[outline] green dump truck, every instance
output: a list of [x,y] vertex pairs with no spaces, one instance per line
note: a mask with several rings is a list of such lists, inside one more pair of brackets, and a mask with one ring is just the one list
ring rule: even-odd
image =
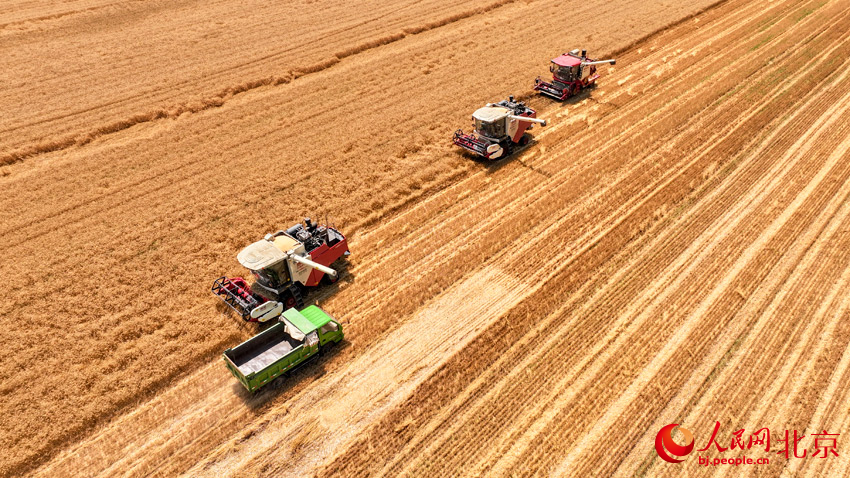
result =
[[301,311],[291,308],[283,312],[278,323],[235,347],[224,351],[223,357],[227,367],[248,391],[254,392],[285,372],[293,369],[319,352],[320,348],[331,342],[338,343],[344,338],[342,325],[316,305],[311,305]]

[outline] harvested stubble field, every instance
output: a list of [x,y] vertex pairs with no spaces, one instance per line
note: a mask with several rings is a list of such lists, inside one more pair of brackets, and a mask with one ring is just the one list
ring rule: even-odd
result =
[[[0,234],[4,238],[0,385],[0,476],[235,476],[672,475],[846,476],[850,463],[839,439],[839,458],[791,460],[774,454],[769,465],[734,468],[701,467],[694,456],[678,466],[658,460],[653,447],[656,432],[667,423],[683,423],[703,446],[717,420],[728,437],[737,428],[845,433],[850,415],[850,1],[821,0],[644,1],[413,1],[144,1],[79,0],[50,3],[15,0],[0,5]],[[246,395],[221,364],[218,353],[257,331],[225,311],[207,289],[218,274],[241,275],[234,256],[244,245],[305,215],[329,217],[351,237],[352,254],[339,284],[309,296],[347,323],[347,344],[253,398]],[[468,160],[448,140],[475,108],[513,93],[528,101],[551,125],[535,130],[535,143],[513,158],[490,166]],[[619,59],[595,89],[561,105],[529,94],[533,76],[546,73],[548,58],[574,46]]]

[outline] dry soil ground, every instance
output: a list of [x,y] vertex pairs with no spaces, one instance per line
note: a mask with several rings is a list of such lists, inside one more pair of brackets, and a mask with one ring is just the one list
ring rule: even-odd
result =
[[[850,465],[840,436],[838,457],[797,459],[772,454],[769,466],[702,468],[693,455],[677,466],[659,460],[652,445],[661,426],[681,422],[703,447],[718,420],[727,443],[735,429],[797,430],[809,436],[815,432],[846,433],[850,417],[850,0],[602,1],[396,1],[137,1],[73,0],[51,3],[13,0],[0,5],[0,234],[4,244],[0,273],[5,281],[0,312],[0,476],[305,476],[599,475],[640,476],[845,476]],[[309,296],[346,322],[347,344],[254,397],[248,397],[220,363],[219,352],[256,332],[217,304],[208,289],[217,275],[242,273],[234,256],[245,244],[306,216],[328,216],[351,237],[352,254],[339,284]],[[551,123],[535,130],[535,143],[514,158],[491,165],[472,161],[449,145],[450,135],[476,107],[514,92]],[[596,88],[562,105],[530,94],[531,81],[556,53],[578,46],[619,60]]]

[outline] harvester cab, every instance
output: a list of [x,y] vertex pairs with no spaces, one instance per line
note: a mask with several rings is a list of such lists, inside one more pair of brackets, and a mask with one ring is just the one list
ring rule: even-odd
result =
[[536,119],[536,112],[521,102],[514,101],[514,97],[510,96],[508,100],[493,104],[489,104],[473,112],[474,133],[467,134],[458,129],[454,134],[453,143],[488,160],[495,160],[511,154],[515,145],[523,146],[529,143],[530,136],[525,133],[532,128],[534,123],[546,126],[546,120]]
[[582,89],[593,85],[599,77],[597,73],[597,66],[605,64],[615,65],[617,60],[594,60],[587,57],[586,50],[574,50],[551,60],[550,70],[553,75],[552,83],[544,81],[538,76],[535,80],[534,89],[545,95],[559,100],[563,100],[580,93]]
[[267,235],[261,240],[247,246],[237,256],[238,262],[252,273],[255,282],[250,286],[242,277],[231,278],[221,277],[214,282],[212,291],[245,320],[263,322],[276,318],[286,309],[304,307],[304,288],[317,286],[326,275],[333,283],[339,274],[329,266],[344,255],[349,255],[347,240],[336,228],[315,224],[307,217],[304,224],[298,224],[286,230]]

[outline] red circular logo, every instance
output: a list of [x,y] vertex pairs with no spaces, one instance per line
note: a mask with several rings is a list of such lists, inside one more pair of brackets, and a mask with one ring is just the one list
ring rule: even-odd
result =
[[668,451],[674,455],[681,457],[688,455],[694,449],[694,440],[692,435],[689,430],[682,427],[678,428],[684,436],[687,444],[682,446],[674,442],[671,435],[672,432],[679,424],[671,424],[662,428],[656,436],[655,445],[657,454],[664,460],[671,463],[681,463],[683,460],[671,457]]

